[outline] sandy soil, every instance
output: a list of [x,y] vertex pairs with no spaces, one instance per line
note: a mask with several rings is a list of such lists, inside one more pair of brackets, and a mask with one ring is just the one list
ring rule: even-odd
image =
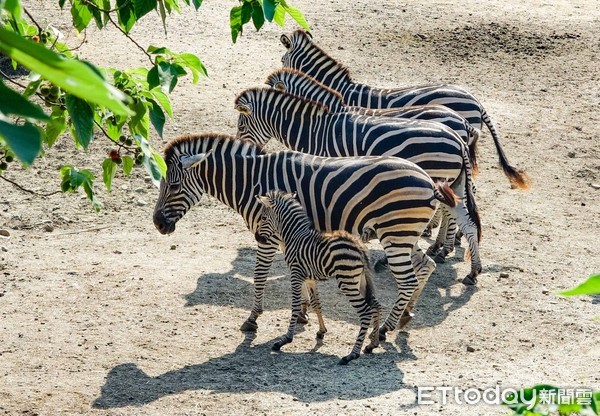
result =
[[[177,415],[200,414],[301,414],[500,415],[508,412],[500,407],[441,404],[416,406],[417,386],[520,387],[544,382],[574,388],[600,388],[600,325],[591,319],[599,314],[598,298],[560,298],[554,294],[599,271],[600,191],[590,185],[600,183],[600,12],[596,0],[452,1],[338,1],[293,3],[305,11],[318,43],[350,67],[356,80],[383,87],[439,82],[462,84],[479,97],[496,123],[511,161],[529,172],[534,182],[531,192],[512,191],[498,166],[489,132],[482,137],[477,195],[485,227],[481,249],[484,266],[477,288],[465,288],[459,281],[468,271],[462,248],[433,274],[418,306],[417,316],[406,332],[395,334],[375,353],[344,367],[336,366],[337,358],[350,350],[358,328],[355,314],[330,281],[320,289],[329,331],[322,347],[314,351],[316,326],[313,319],[282,354],[270,354],[270,344],[287,328],[289,293],[286,267],[279,256],[267,289],[266,309],[255,337],[245,337],[238,329],[251,308],[255,244],[240,217],[214,200],[206,199],[181,221],[175,234],[163,237],[154,229],[151,216],[157,192],[140,170],[130,177],[119,176],[110,195],[97,188],[106,208],[96,215],[82,195],[31,196],[0,180],[0,227],[11,233],[0,241],[0,410],[7,414]],[[284,51],[277,37],[296,28],[290,22],[284,31],[272,25],[257,33],[249,30],[232,46],[228,26],[229,3],[206,1],[198,13],[190,11],[169,20],[169,36],[165,39],[156,16],[147,17],[132,33],[142,45],[155,44],[200,55],[211,75],[196,85],[184,80],[173,95],[175,119],[166,126],[167,140],[186,133],[215,132],[234,133],[236,118],[231,101],[242,89],[261,84],[269,71],[277,69]],[[88,153],[74,153],[68,136],[26,172],[15,165],[5,175],[36,191],[48,192],[59,188],[58,167],[66,163],[98,168],[106,152],[106,142],[98,139]],[[80,55],[100,65],[123,67],[142,65],[145,58],[114,30],[90,31]],[[31,13],[66,30],[69,12],[59,12],[51,1],[27,0]],[[384,271],[375,276],[379,297],[388,308],[396,289],[390,276]],[[166,142],[154,136],[153,145],[160,149]],[[77,43],[76,34],[66,31],[70,42]],[[373,256],[381,255],[379,246],[372,244]]]

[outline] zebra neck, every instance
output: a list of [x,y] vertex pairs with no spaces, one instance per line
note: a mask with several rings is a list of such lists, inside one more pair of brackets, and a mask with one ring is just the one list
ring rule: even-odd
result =
[[320,87],[312,83],[310,84],[305,85],[301,85],[298,95],[323,104],[332,112],[339,112],[344,111],[345,105],[344,101],[334,91]]
[[287,215],[282,215],[279,219],[279,227],[278,231],[282,240],[288,248],[293,247],[293,242],[302,239],[299,237],[305,237],[310,236],[312,239],[321,234],[321,233],[316,230],[313,223],[304,211],[299,208],[297,208],[290,211],[288,209]]
[[383,89],[374,88],[364,84],[352,83],[347,85],[344,91],[339,91],[343,96],[344,100],[348,106],[357,106],[369,108],[381,108],[379,107],[374,107],[371,105],[379,102],[383,94]]

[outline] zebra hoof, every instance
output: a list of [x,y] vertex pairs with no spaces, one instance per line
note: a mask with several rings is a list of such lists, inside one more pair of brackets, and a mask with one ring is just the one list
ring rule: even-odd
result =
[[365,347],[364,352],[366,354],[371,354],[373,351],[377,346],[377,345],[370,344]]
[[439,252],[441,253],[436,254],[433,259],[437,264],[444,264],[446,261],[446,257],[443,253]]
[[256,322],[248,320],[246,320],[242,325],[240,328],[240,331],[245,332],[257,332],[257,330],[258,326]]
[[477,277],[475,276],[467,275],[462,281],[463,284],[468,286],[472,286],[477,284]]
[[431,237],[432,235],[432,229],[428,228],[427,228],[423,231],[422,236],[423,237]]
[[414,315],[412,312],[408,312],[408,313],[405,312],[402,316],[399,321],[398,328],[400,330],[402,329],[413,319]]
[[456,247],[461,247],[462,242],[461,238],[455,238],[454,245]]
[[382,341],[386,341],[386,335],[387,329],[383,328],[380,328],[379,333],[379,340]]
[[280,351],[283,344],[276,342],[276,343],[272,345],[271,350],[274,351],[278,352]]
[[316,334],[316,338],[319,339],[323,339],[326,332],[327,331],[323,331],[319,330]]
[[360,354],[352,353],[348,355],[340,359],[340,360],[338,363],[338,365],[346,365],[351,361],[358,358]]
[[306,313],[302,312],[298,315],[297,322],[299,324],[307,324],[308,322],[308,316]]
[[376,272],[380,272],[385,271],[388,267],[388,263],[387,258],[384,257],[383,259],[379,259],[375,262],[374,267],[374,269]]

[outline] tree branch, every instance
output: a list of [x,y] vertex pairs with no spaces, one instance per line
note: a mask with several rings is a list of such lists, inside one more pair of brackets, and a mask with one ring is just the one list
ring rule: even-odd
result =
[[34,24],[38,29],[38,33],[41,34],[43,31],[42,27],[38,24],[31,14],[30,14],[26,8],[23,8],[24,12]]
[[43,197],[47,197],[56,194],[61,193],[61,191],[55,191],[47,194],[43,194],[27,189],[23,187],[17,183],[9,179],[2,175],[0,175],[0,178],[10,183],[21,190],[28,193],[38,196]]

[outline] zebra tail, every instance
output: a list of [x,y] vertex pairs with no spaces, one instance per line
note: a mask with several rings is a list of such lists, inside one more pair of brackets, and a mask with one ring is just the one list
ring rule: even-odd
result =
[[479,172],[477,159],[478,151],[478,146],[480,134],[479,130],[473,127],[467,122],[467,130],[468,134],[471,138],[470,143],[468,146],[469,152],[469,156],[473,170],[473,175],[476,176]]
[[436,199],[445,204],[451,207],[455,207],[458,203],[459,199],[451,188],[447,181],[443,182],[439,181],[434,184],[434,195]]
[[485,123],[491,134],[499,157],[500,164],[505,174],[508,178],[513,188],[517,188],[525,190],[529,189],[530,183],[530,178],[526,172],[511,165],[508,160],[502,148],[498,134],[487,112],[482,107],[482,121]]
[[361,244],[360,246],[364,267],[365,290],[364,295],[366,303],[372,307],[373,307],[378,303],[375,296],[375,292],[374,288],[373,277],[374,272],[365,246]]
[[473,192],[472,179],[470,175],[465,175],[467,176],[466,187],[466,205],[469,215],[475,224],[477,229],[478,235],[478,242],[480,242],[482,237],[482,227],[481,220],[476,202],[474,196]]

